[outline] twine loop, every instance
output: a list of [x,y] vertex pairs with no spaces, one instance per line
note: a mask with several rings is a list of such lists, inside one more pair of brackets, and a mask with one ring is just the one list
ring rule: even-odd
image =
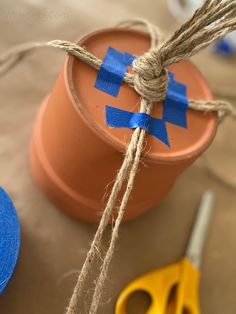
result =
[[134,88],[140,96],[146,99],[150,102],[154,102],[155,103],[164,100],[165,98],[168,85],[168,73],[167,69],[163,67],[162,63],[160,58],[157,58],[151,50],[144,55],[138,58],[133,61],[134,79]]

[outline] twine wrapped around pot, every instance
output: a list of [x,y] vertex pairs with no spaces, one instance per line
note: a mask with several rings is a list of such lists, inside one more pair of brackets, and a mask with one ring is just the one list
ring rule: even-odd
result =
[[[168,82],[168,67],[192,56],[202,49],[223,37],[228,33],[236,29],[236,0],[206,0],[190,19],[179,28],[168,40],[164,41],[158,28],[143,20],[134,20],[121,23],[118,27],[132,27],[140,24],[146,26],[151,38],[151,46],[148,52],[133,61],[133,72],[125,75],[124,81],[137,91],[140,96],[140,112],[150,114],[156,103],[165,99]],[[89,314],[96,314],[112,258],[118,236],[119,228],[131,193],[134,187],[134,183],[142,154],[146,133],[145,129],[137,128],[133,132],[131,139],[126,151],[122,165],[118,172],[108,200],[95,235],[80,273],[66,313],[70,314],[85,313],[80,303],[88,275],[92,273],[94,260],[99,254],[104,233],[116,205],[119,202],[115,220],[112,229],[110,242],[107,250],[101,261],[100,273],[96,275],[95,285],[91,304],[89,304]],[[47,46],[61,49],[98,70],[102,66],[102,61],[90,53],[86,49],[68,41],[54,40],[44,43],[26,44],[13,49],[0,56],[0,75],[5,72],[34,49]],[[203,101],[189,100],[189,108],[195,110],[206,112],[213,111],[217,112],[220,121],[228,115],[236,117],[236,112],[232,105],[225,101]],[[124,192],[120,200],[117,199],[122,187]]]

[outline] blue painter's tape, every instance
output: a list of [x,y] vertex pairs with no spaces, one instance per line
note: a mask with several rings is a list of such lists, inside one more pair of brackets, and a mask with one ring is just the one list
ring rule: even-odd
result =
[[233,46],[227,38],[226,36],[226,38],[222,38],[222,39],[215,43],[214,48],[215,52],[219,54],[226,55],[224,56],[229,56],[233,55],[235,51]]
[[124,53],[125,62],[127,66],[131,66],[133,62],[137,57],[132,54],[128,53]]
[[8,283],[11,278],[17,262],[19,254],[20,246],[20,226],[15,207],[14,206],[10,198],[4,190],[0,187],[0,294],[3,292]]
[[163,111],[163,121],[171,123],[180,126],[180,127],[187,128],[187,111],[189,104],[186,94],[187,90],[186,85],[183,84],[174,80],[174,74],[171,72],[169,72],[169,80],[168,87],[166,95],[166,98],[164,102]]
[[100,90],[112,96],[116,97],[118,94],[126,72],[127,67],[132,65],[133,61],[136,57],[131,54],[127,53],[122,53],[111,47],[109,47],[105,56],[101,67],[96,78],[95,87]]
[[166,131],[165,121],[162,119],[154,118],[149,115],[145,113],[135,113],[120,109],[109,106],[106,106],[106,124],[113,127],[120,128],[128,128],[133,129],[139,127],[145,130],[157,138],[169,147],[170,146],[168,138],[167,129]]

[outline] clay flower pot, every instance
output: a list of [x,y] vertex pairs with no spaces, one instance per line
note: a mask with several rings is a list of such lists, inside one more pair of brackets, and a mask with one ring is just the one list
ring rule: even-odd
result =
[[[32,138],[30,158],[33,176],[40,187],[44,192],[60,209],[76,218],[88,222],[98,222],[116,174],[122,163],[125,150],[128,144],[133,131],[129,129],[122,129],[107,127],[105,121],[105,106],[108,105],[135,112],[139,111],[139,95],[127,85],[123,84],[119,93],[118,97],[113,97],[93,87],[98,72],[72,56],[68,56],[51,93],[44,101],[38,114]],[[132,219],[140,215],[158,203],[171,188],[178,176],[197,159],[213,140],[218,125],[215,113],[205,114],[188,109],[187,118],[188,128],[186,129],[167,123],[167,129],[169,136],[171,147],[169,148],[152,136],[148,134],[144,156],[137,175],[134,189],[125,214],[125,220]],[[149,35],[133,30],[112,28],[94,32],[84,37],[78,42],[102,60],[109,46],[123,52],[128,52],[139,56],[149,49]],[[170,68],[178,81],[183,82],[188,86],[188,98],[212,100],[212,95],[207,84],[195,66],[190,61],[185,61]],[[162,117],[162,104],[157,104],[151,116]]]

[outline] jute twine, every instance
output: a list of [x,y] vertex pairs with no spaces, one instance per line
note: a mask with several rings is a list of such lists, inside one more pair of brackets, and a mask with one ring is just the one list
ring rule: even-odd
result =
[[[158,28],[143,20],[129,21],[122,23],[119,27],[132,27],[138,25],[145,25],[151,37],[151,49],[142,56],[133,61],[133,73],[126,73],[124,81],[137,91],[140,96],[140,112],[150,114],[155,103],[164,100],[168,84],[168,76],[167,67],[190,57],[217,40],[223,37],[228,33],[236,29],[236,0],[206,0],[190,19],[185,23],[166,41],[162,42],[162,37]],[[68,314],[84,314],[82,302],[85,285],[89,275],[93,274],[93,262],[100,254],[101,245],[104,233],[114,211],[116,208],[116,216],[111,233],[110,243],[101,261],[100,273],[96,276],[91,304],[89,304],[89,314],[96,314],[113,255],[118,235],[119,229],[134,183],[144,146],[146,131],[137,127],[133,132],[131,139],[126,151],[122,165],[118,172],[99,225],[83,265],[66,312]],[[98,70],[101,66],[102,61],[90,53],[86,49],[68,41],[55,40],[43,43],[26,44],[13,49],[0,56],[0,74],[5,72],[34,49],[47,46],[61,49],[74,56]],[[236,117],[236,111],[228,101],[209,101],[189,100],[190,109],[206,112],[214,111],[218,113],[220,121],[228,115]],[[124,192],[119,200],[118,194],[124,186]]]

